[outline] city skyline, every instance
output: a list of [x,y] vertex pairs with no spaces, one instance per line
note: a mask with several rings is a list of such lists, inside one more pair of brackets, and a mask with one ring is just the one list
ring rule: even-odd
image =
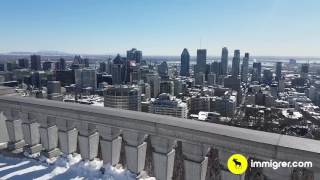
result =
[[304,3],[296,0],[292,1],[285,0],[261,1],[257,2],[250,0],[240,2],[236,1],[182,1],[178,0],[172,1],[141,1],[137,2],[127,1],[90,2],[86,1],[70,1],[66,2],[58,1],[44,1],[35,0],[26,2],[14,1],[1,2],[0,17],[2,24],[0,31],[0,37],[3,41],[0,45],[0,53],[16,51],[35,51],[48,50],[61,51],[69,53],[94,54],[115,54],[135,47],[144,51],[144,55],[174,55],[179,56],[183,48],[187,48],[191,56],[195,56],[197,49],[207,49],[209,55],[220,55],[221,47],[226,46],[231,50],[239,49],[243,52],[249,52],[254,56],[320,56],[317,44],[320,40],[316,33],[320,30],[316,17],[320,17],[316,8],[320,3],[314,0]]

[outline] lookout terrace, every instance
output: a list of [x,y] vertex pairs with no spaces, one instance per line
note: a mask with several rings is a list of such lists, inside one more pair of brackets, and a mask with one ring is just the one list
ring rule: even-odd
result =
[[[99,157],[106,164],[116,165],[121,164],[132,172],[138,174],[143,170],[160,180],[178,179],[189,180],[203,180],[260,179],[308,179],[316,180],[320,179],[320,141],[264,132],[192,120],[125,110],[91,106],[17,96],[8,89],[1,89],[0,104],[1,117],[0,126],[0,141],[2,151],[9,151],[16,154],[25,151],[31,154],[41,152],[49,158],[63,154],[79,153],[84,160],[92,160]],[[280,168],[276,170],[269,168],[249,168],[244,175],[234,175],[227,170],[227,158],[234,153],[244,154],[249,159],[283,161],[310,161],[314,164],[312,168]]]

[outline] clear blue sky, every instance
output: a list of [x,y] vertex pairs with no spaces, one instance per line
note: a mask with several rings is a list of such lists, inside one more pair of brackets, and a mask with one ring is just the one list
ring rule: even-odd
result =
[[200,38],[202,48],[208,48],[208,55],[220,55],[222,46],[226,46],[231,50],[238,48],[241,52],[248,51],[255,55],[280,55],[303,56],[320,56],[320,0],[314,0],[187,0],[0,0],[0,52],[21,51],[55,50],[73,53],[84,53],[103,54],[124,53],[128,49],[134,47],[142,50],[145,55],[179,55],[184,47],[188,48],[192,55],[195,55],[196,49],[200,47]]

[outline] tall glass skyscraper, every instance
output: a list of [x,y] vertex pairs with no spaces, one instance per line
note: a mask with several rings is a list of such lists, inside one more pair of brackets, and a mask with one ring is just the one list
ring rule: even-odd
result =
[[245,53],[245,56],[244,56],[241,68],[241,79],[243,82],[247,82],[248,80],[248,76],[249,60],[249,53]]
[[228,71],[227,73],[228,65],[228,51],[227,47],[223,47],[222,49],[221,62],[221,74],[223,75],[227,75]]
[[184,48],[181,55],[181,63],[180,76],[189,76],[190,74],[189,75],[190,59],[190,55],[187,49],[185,48]]
[[276,78],[275,76],[276,81],[279,81],[281,79],[282,69],[282,62],[277,62],[276,65]]
[[197,74],[199,72],[206,73],[206,66],[207,50],[205,49],[198,49],[197,52],[197,66],[196,70]]
[[240,71],[240,50],[235,50],[234,53],[234,55],[232,63],[232,76],[236,76],[237,77],[239,75]]

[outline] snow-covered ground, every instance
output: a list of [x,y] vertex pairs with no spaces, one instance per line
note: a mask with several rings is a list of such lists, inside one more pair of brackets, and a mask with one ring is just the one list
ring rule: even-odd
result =
[[[115,180],[135,180],[136,176],[128,171],[121,168],[117,168],[107,165],[103,165],[102,161],[97,160],[89,161],[82,161],[81,156],[77,154],[73,155],[69,155],[66,157],[61,157],[53,159],[48,159],[42,156],[24,157],[17,157],[7,156],[0,153],[0,179],[3,180],[7,179],[18,180],[25,180],[34,179],[38,180],[57,179],[72,179],[76,180],[85,179],[92,179]],[[155,178],[145,178],[145,180],[155,180]],[[102,170],[100,170],[104,168],[104,174]]]

